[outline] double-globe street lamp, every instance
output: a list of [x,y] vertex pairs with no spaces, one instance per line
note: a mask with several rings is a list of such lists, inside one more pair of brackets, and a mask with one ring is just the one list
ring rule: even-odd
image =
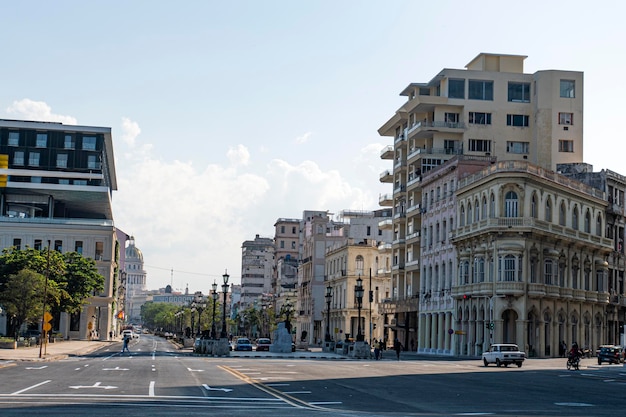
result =
[[355,287],[355,292],[357,300],[358,317],[357,328],[357,333],[356,342],[360,342],[364,341],[364,337],[361,331],[361,314],[362,302],[364,293],[364,289],[362,285],[363,281],[359,275],[358,279],[356,280],[357,284]]
[[212,340],[217,338],[215,321],[216,311],[216,305],[218,297],[217,288],[218,284],[214,281],[212,285],[212,294],[213,304],[212,319],[211,336]]
[[197,331],[196,336],[198,337],[202,336],[201,323],[202,313],[205,309],[206,307],[206,303],[200,297],[199,302],[196,303],[196,309],[198,312]]
[[226,299],[228,291],[229,285],[228,283],[229,277],[227,271],[227,269],[223,275],[223,281],[222,288],[224,299],[223,311],[222,324],[222,328],[220,336],[221,339],[227,338],[226,319]]
[[325,297],[327,305],[327,319],[326,332],[325,339],[326,343],[331,341],[330,326],[330,306],[332,298],[332,288],[329,284],[326,288],[326,292]]

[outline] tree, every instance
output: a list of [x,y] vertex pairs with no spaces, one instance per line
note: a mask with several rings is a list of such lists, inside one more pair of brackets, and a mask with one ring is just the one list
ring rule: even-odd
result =
[[59,300],[59,291],[54,281],[48,280],[48,289],[45,289],[46,284],[44,275],[28,269],[24,269],[15,274],[9,275],[6,280],[4,289],[0,294],[0,302],[6,310],[7,317],[15,317],[16,328],[20,328],[25,323],[30,323],[39,321],[42,317],[43,307],[44,291],[47,295],[46,305],[56,305]]
[[94,260],[83,256],[75,252],[70,252],[65,254],[52,250],[40,250],[29,248],[19,250],[13,247],[4,249],[0,258],[0,296],[11,289],[8,283],[9,277],[16,274],[25,269],[35,272],[43,276],[48,276],[49,287],[57,289],[55,301],[52,305],[55,310],[71,313],[80,311],[86,299],[96,292],[102,291],[104,284],[104,278],[97,271]]
[[93,259],[84,257],[80,254],[76,252],[68,252],[63,255],[63,259],[65,263],[65,272],[57,281],[60,288],[63,292],[59,306],[60,310],[65,312],[72,313],[80,311],[86,299],[95,293],[102,292],[104,285],[104,277],[97,272],[96,264]]
[[141,306],[141,317],[143,324],[149,328],[158,328],[173,329],[175,325],[175,315],[179,308],[177,305],[169,303],[161,303],[147,302]]

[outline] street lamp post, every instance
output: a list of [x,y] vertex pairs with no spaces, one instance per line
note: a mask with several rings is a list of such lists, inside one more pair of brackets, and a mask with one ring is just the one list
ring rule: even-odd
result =
[[326,295],[325,295],[327,306],[327,319],[326,332],[325,339],[326,343],[331,341],[330,326],[330,306],[332,298],[332,288],[329,284],[326,288]]
[[191,337],[194,337],[195,325],[195,320],[196,304],[194,300],[191,304],[191,329],[190,334],[191,332]]
[[197,331],[196,335],[199,337],[202,335],[202,330],[201,321],[202,313],[206,307],[206,302],[202,301],[197,304],[196,308],[198,312]]
[[224,300],[223,311],[222,324],[222,328],[220,336],[220,338],[227,338],[226,319],[226,299],[229,286],[228,282],[229,278],[229,276],[226,269],[226,271],[223,275],[223,281],[222,288]]
[[360,342],[364,341],[364,337],[361,332],[361,324],[360,320],[361,318],[361,314],[362,302],[364,293],[364,289],[362,285],[363,280],[359,276],[357,280],[357,284],[355,287],[355,292],[357,300],[358,317],[357,328],[357,333],[356,342]]
[[211,336],[212,340],[217,338],[215,322],[216,310],[216,305],[218,297],[217,288],[218,284],[214,281],[212,285],[212,292],[213,306],[212,319]]

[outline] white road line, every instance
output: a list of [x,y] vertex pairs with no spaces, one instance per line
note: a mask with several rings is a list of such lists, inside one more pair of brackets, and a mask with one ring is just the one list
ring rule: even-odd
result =
[[155,395],[154,389],[155,385],[155,381],[150,381],[149,390],[149,397],[154,397]]
[[47,380],[40,383],[13,393],[9,395],[18,395],[22,393],[40,386],[48,383],[52,381],[51,380]]
[[269,383],[264,385],[271,387],[273,387],[288,386],[291,384],[285,383]]
[[293,391],[289,392],[283,392],[283,394],[291,394],[289,395],[298,394],[311,394],[311,391]]

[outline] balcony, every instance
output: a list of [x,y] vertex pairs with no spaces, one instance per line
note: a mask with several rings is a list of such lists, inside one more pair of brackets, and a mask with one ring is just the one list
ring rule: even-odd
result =
[[432,138],[435,133],[459,134],[463,134],[466,127],[464,123],[460,122],[430,121],[422,121],[416,123],[407,130],[407,138],[415,138],[419,139]]
[[394,150],[393,146],[389,145],[387,146],[385,146],[381,151],[380,155],[381,159],[388,160],[390,160],[394,158]]
[[529,283],[528,286],[528,293],[529,297],[536,297],[540,298],[545,296],[546,294],[546,288],[544,284],[534,283]]
[[574,289],[572,294],[574,299],[578,301],[585,301],[586,297],[585,296],[585,290],[579,289]]
[[385,253],[390,252],[392,248],[392,245],[393,244],[384,242],[385,243],[380,243],[378,246],[378,251],[381,252]]
[[393,206],[393,198],[392,194],[391,194],[385,193],[387,194],[383,194],[379,195],[379,205],[384,207],[388,207]]
[[525,291],[525,283],[521,282],[496,282],[496,295],[511,295],[516,296],[523,295]]
[[380,182],[383,183],[389,183],[393,182],[393,174],[388,170],[384,170],[380,175]]
[[387,219],[380,221],[378,224],[378,228],[381,230],[391,230],[393,226],[393,222],[392,219]]

